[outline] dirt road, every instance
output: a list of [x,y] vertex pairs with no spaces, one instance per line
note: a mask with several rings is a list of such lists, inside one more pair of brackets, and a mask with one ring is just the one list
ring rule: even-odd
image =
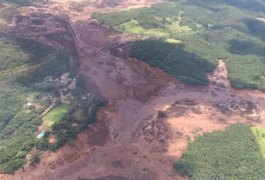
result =
[[[257,91],[239,91],[231,88],[227,76],[227,71],[224,60],[220,60],[215,72],[209,74],[210,83],[208,87],[197,87],[185,86],[177,82],[174,78],[162,71],[149,66],[135,59],[117,57],[109,52],[108,47],[115,42],[123,43],[139,37],[122,35],[89,19],[92,12],[98,10],[98,6],[102,5],[101,11],[109,11],[149,4],[153,1],[117,1],[117,4],[108,6],[108,1],[92,2],[85,4],[81,12],[73,9],[78,8],[67,1],[57,0],[45,9],[41,11],[36,8],[25,8],[21,10],[25,16],[30,16],[33,10],[42,13],[53,13],[58,15],[57,8],[61,7],[60,13],[70,16],[66,20],[68,24],[67,28],[56,27],[68,35],[68,47],[75,48],[79,63],[78,71],[86,77],[88,87],[108,100],[108,104],[98,112],[98,122],[83,133],[74,141],[54,153],[48,152],[43,155],[40,164],[35,167],[27,167],[18,171],[12,176],[2,176],[0,179],[31,180],[51,180],[56,179],[67,180],[118,179],[153,180],[187,179],[187,177],[182,177],[173,169],[173,165],[180,157],[188,142],[200,133],[223,129],[230,124],[238,122],[243,122],[265,126],[264,121],[265,95]],[[36,33],[37,38],[45,38],[48,43],[57,45],[62,47],[64,41],[47,37]],[[31,29],[15,32],[22,36],[32,35]],[[13,28],[20,29],[20,25],[15,23],[8,27],[9,31]],[[47,30],[52,31],[55,26],[51,23]]]

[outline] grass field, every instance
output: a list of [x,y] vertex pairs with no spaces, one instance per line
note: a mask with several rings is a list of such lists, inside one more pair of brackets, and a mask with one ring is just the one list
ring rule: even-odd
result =
[[157,37],[168,37],[169,35],[168,33],[164,32],[162,31],[164,30],[156,29],[145,29],[140,25],[138,21],[134,20],[130,20],[130,21],[124,23],[120,25],[115,27],[115,29],[117,29],[119,31],[130,34],[139,34],[152,36]]
[[187,149],[179,161],[175,165],[176,169],[183,174],[189,176],[191,180],[204,180],[223,179],[248,180],[253,179],[262,180],[265,176],[265,159],[260,151],[259,144],[255,141],[255,137],[252,132],[250,126],[242,124],[235,124],[230,126],[224,131],[218,131],[211,133],[207,133],[196,138],[194,142],[190,142]]
[[49,129],[50,129],[53,124],[58,123],[59,123],[59,122],[64,116],[68,111],[69,110],[69,106],[65,105],[59,105],[61,106],[57,106],[56,108],[49,112],[42,118],[44,126]]
[[168,38],[170,39],[165,39],[165,42],[175,44],[179,44],[183,41],[180,40],[172,39]]
[[237,1],[219,0],[212,1],[208,0],[179,0],[168,3],[157,4],[147,7],[118,12],[113,12],[105,14],[95,13],[93,17],[121,32],[135,34],[147,35],[171,43],[177,43],[181,42],[183,46],[183,54],[190,53],[195,54],[197,58],[205,60],[215,65],[220,57],[224,58],[228,68],[229,73],[228,75],[232,86],[236,88],[247,88],[265,90],[265,61],[264,57],[265,47],[265,23],[255,18],[258,16],[265,16],[265,11],[261,8],[265,6],[265,2],[256,0],[251,1],[235,0]]
[[259,127],[253,127],[251,128],[252,132],[256,138],[257,141],[260,147],[260,149],[265,159],[265,128]]

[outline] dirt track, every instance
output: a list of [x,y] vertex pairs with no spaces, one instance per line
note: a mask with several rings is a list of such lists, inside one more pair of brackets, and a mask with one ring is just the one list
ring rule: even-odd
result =
[[[14,176],[2,176],[3,179],[28,180],[58,179],[65,180],[77,179],[82,180],[102,179],[155,180],[188,179],[180,176],[173,170],[173,164],[181,155],[189,140],[199,133],[223,129],[229,124],[237,122],[243,122],[265,126],[264,122],[265,95],[257,91],[239,91],[231,88],[227,79],[227,72],[224,61],[220,60],[219,64],[214,73],[209,74],[210,83],[208,87],[195,87],[185,86],[177,82],[174,78],[160,70],[151,67],[132,58],[123,59],[110,54],[107,47],[114,42],[127,42],[138,37],[122,35],[90,20],[89,16],[101,3],[88,3],[82,11],[75,11],[66,1],[58,0],[43,10],[58,15],[57,7],[61,7],[61,13],[70,16],[68,22],[71,29],[71,36],[67,36],[71,43],[68,48],[75,48],[80,63],[79,72],[87,77],[87,85],[100,95],[108,99],[108,105],[98,112],[99,121],[83,133],[73,142],[54,153],[49,152],[44,154],[39,165],[35,167],[26,167],[22,170],[17,171]],[[123,1],[115,7],[100,7],[101,11],[112,11],[133,6],[150,4],[150,2],[140,1]],[[61,45],[62,39],[52,40],[44,35],[40,37],[51,44]],[[33,35],[29,29],[24,32],[20,31],[16,33],[22,36]],[[30,9],[25,8],[21,10],[26,15],[35,10],[41,12],[37,9]],[[62,32],[69,35],[69,29],[62,28]],[[19,29],[15,23],[9,29],[15,28]],[[53,31],[54,26],[50,24],[49,28]],[[72,13],[67,13],[70,9]]]

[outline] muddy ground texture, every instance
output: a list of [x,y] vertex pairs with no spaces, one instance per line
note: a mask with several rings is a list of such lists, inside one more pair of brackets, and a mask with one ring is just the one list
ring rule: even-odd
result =
[[137,1],[77,1],[57,0],[52,2],[45,7],[24,7],[11,17],[5,28],[7,32],[24,37],[36,39],[63,49],[71,53],[79,63],[78,72],[84,75],[87,80],[87,86],[97,94],[102,96],[108,100],[108,104],[98,111],[98,122],[79,135],[76,141],[72,142],[55,152],[47,152],[42,155],[40,163],[36,167],[26,166],[11,176],[1,175],[0,179],[25,180],[129,180],[160,180],[187,179],[187,177],[182,177],[173,169],[173,165],[181,156],[189,141],[199,134],[216,130],[221,130],[232,123],[241,122],[252,124],[258,124],[265,127],[265,94],[257,91],[231,89],[227,76],[227,70],[224,62],[221,58],[215,71],[209,75],[210,82],[208,87],[198,87],[186,86],[178,82],[171,76],[162,71],[149,66],[142,62],[125,56],[130,42],[141,37],[123,35],[89,18],[93,11],[105,12],[126,9],[156,3],[156,1],[141,0]]

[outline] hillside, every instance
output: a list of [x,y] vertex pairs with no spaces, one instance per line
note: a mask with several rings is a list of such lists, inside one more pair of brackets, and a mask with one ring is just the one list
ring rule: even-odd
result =
[[[227,65],[229,72],[229,78],[232,86],[236,88],[247,88],[264,90],[265,86],[263,75],[264,69],[264,55],[265,49],[263,33],[265,29],[265,23],[256,18],[264,14],[264,2],[260,1],[248,2],[238,0],[232,1],[210,1],[212,2],[200,1],[185,0],[181,1],[173,1],[171,4],[167,3],[157,4],[147,8],[141,8],[133,10],[100,14],[96,12],[93,16],[101,22],[110,26],[121,32],[140,35],[161,39],[166,42],[177,42],[179,45],[179,51],[184,51],[176,53],[181,57],[188,59],[190,53],[196,55],[198,60],[202,59],[216,65],[218,58],[224,59]],[[134,52],[135,46],[133,46],[133,56],[141,59],[149,55],[139,55]],[[135,24],[128,23],[134,19]],[[181,76],[178,80],[183,81]],[[153,53],[146,51],[145,53]],[[139,28],[144,30],[139,31]],[[173,74],[176,72],[170,72]],[[200,84],[204,84],[202,81]]]

